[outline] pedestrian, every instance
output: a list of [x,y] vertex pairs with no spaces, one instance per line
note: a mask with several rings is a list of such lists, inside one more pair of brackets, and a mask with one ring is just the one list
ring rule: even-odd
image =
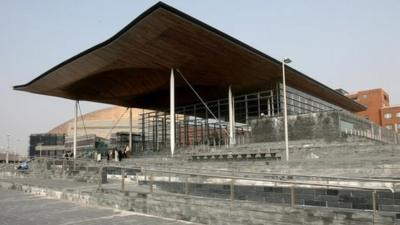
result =
[[127,158],[128,158],[129,153],[130,149],[129,145],[126,145],[126,148],[124,150],[124,157]]
[[122,161],[123,154],[121,149],[119,149],[118,152],[118,161]]
[[116,162],[120,161],[119,160],[118,152],[116,148],[115,147],[113,151],[114,157],[113,155],[115,162]]

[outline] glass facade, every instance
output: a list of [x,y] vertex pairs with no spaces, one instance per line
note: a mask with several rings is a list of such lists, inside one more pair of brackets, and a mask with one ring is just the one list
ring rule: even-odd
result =
[[[288,115],[302,114],[315,112],[335,110],[343,110],[339,107],[322,100],[314,96],[307,94],[296,89],[291,87],[287,87],[286,89],[287,93],[287,101]],[[280,96],[280,108],[284,109],[283,102],[283,91],[282,84],[279,84]]]
[[[206,102],[210,111],[201,103],[176,107],[176,144],[177,148],[204,146],[215,148],[225,146],[228,142],[229,137],[228,132],[229,115],[228,106],[228,98],[224,98]],[[283,115],[283,97],[282,86],[279,82],[274,89],[267,90],[234,96],[234,110],[236,142],[240,144],[248,142],[251,131],[247,121],[264,117],[271,117]],[[148,112],[141,115],[141,120],[142,128],[141,132],[142,138],[142,151],[159,151],[169,148],[169,127],[170,121],[169,110],[164,111],[158,111]],[[342,109],[318,98],[302,92],[288,86],[287,91],[287,96],[288,114],[291,115],[334,110],[342,110]]]

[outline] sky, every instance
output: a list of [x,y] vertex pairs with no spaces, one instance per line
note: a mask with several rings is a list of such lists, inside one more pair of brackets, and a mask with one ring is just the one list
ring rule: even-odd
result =
[[[228,34],[277,59],[289,56],[293,61],[290,66],[333,88],[342,88],[350,92],[374,88],[383,88],[389,93],[392,106],[400,103],[400,0],[326,0],[322,1],[312,0],[218,0],[205,0],[199,1],[179,0],[173,1],[166,0],[164,2]],[[0,0],[0,152],[7,148],[7,134],[10,134],[10,149],[26,155],[30,133],[43,133],[74,116],[74,102],[70,100],[21,92],[12,90],[12,86],[26,83],[63,61],[109,38],[158,1],[134,0],[103,1],[99,0],[38,0],[34,1],[14,0]],[[106,107],[108,105],[86,102],[80,102],[83,113]]]

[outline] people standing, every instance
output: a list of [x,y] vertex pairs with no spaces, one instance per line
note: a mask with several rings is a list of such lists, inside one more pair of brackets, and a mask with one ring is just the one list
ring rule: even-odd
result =
[[117,150],[115,147],[113,151],[115,163],[116,162],[120,161],[119,160],[118,154],[119,155]]
[[127,158],[128,158],[129,152],[130,150],[129,145],[126,145],[125,149],[124,150],[124,157]]
[[121,161],[123,156],[122,150],[120,148],[118,151],[118,161]]

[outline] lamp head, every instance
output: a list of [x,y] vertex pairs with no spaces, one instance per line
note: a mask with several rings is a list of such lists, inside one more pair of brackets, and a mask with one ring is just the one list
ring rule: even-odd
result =
[[287,64],[291,63],[293,61],[289,58],[285,58],[287,57],[283,58],[283,62]]

